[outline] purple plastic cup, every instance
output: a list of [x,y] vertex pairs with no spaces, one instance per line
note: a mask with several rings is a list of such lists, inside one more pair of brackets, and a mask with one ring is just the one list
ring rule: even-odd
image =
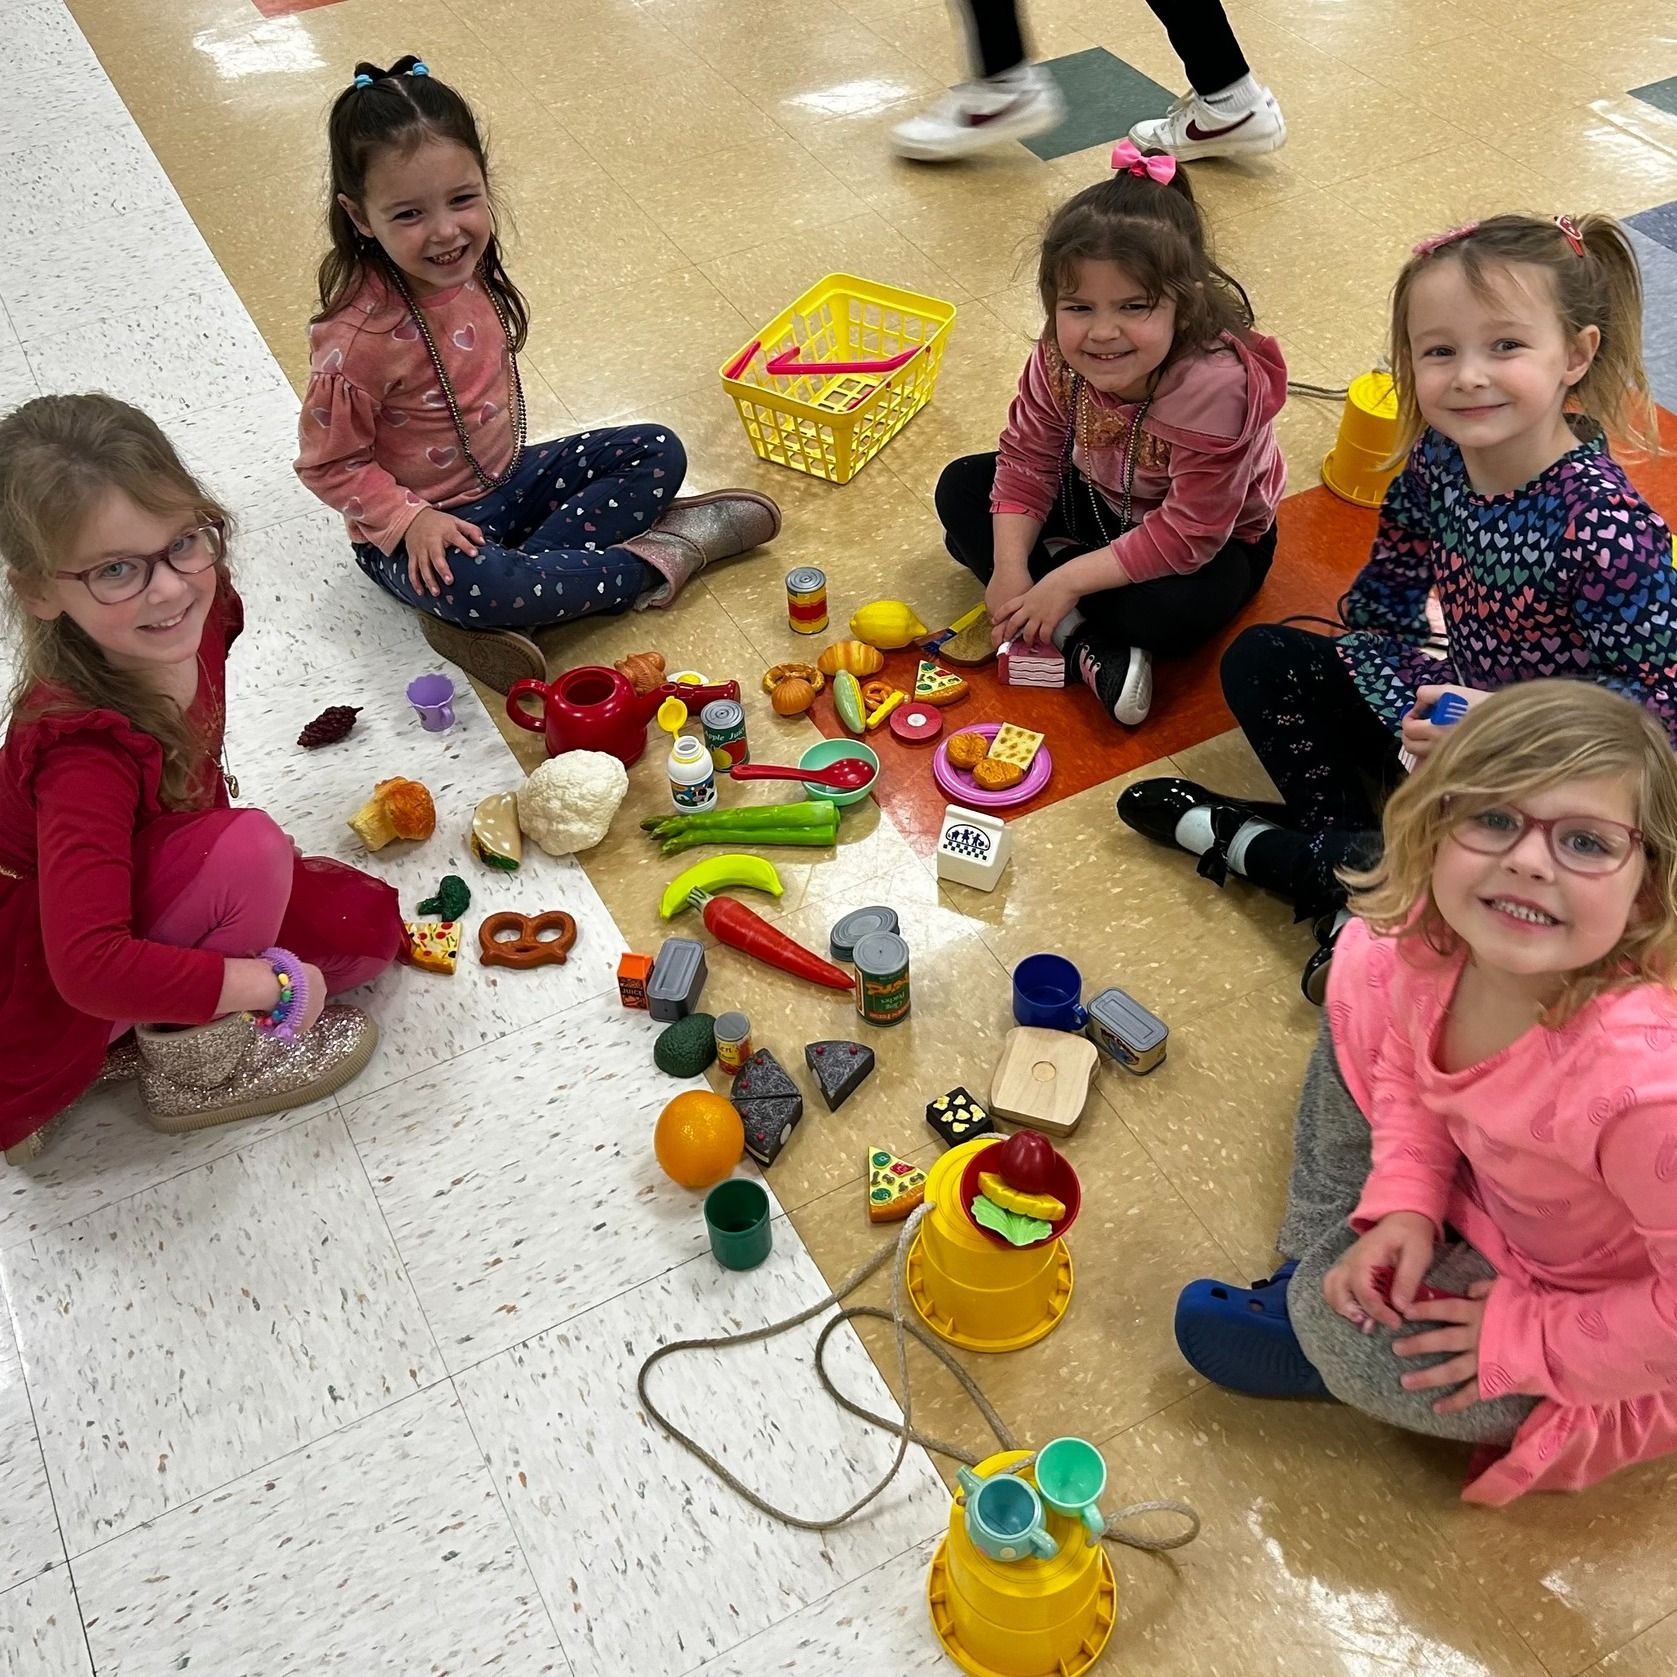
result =
[[453,682],[443,674],[426,674],[411,680],[406,690],[407,697],[426,731],[445,731],[454,724],[456,718],[451,704],[456,692]]

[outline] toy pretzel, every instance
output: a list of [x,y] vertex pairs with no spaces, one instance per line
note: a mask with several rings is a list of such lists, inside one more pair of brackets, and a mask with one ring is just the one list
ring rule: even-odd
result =
[[480,924],[480,963],[523,970],[546,964],[564,964],[577,936],[576,922],[567,912],[548,911],[531,916],[516,912],[502,911],[487,917]]

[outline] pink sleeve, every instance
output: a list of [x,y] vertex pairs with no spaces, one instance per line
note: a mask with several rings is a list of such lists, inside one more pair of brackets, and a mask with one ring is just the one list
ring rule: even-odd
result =
[[[1618,1201],[1646,1252],[1650,1274],[1587,1292],[1531,1287],[1504,1276],[1495,1284],[1483,1319],[1479,1351],[1481,1390],[1486,1397],[1514,1391],[1569,1405],[1615,1403],[1669,1388],[1677,1381],[1677,1196],[1671,1184],[1677,1173],[1677,1091],[1661,1090],[1659,1097],[1631,1107],[1605,1129],[1596,1153],[1603,1184]],[[1669,1080],[1649,1063],[1645,1085]],[[1614,1075],[1627,1068],[1617,1061]]]
[[1413,1049],[1406,1027],[1409,1021],[1400,1019],[1387,1028],[1368,1076],[1370,1099],[1367,1110],[1372,1134],[1372,1167],[1349,1223],[1360,1234],[1395,1212],[1413,1212],[1430,1218],[1441,1239],[1447,1203],[1462,1156],[1444,1121],[1424,1106],[1415,1085]]
[[1133,584],[1166,576],[1190,574],[1209,562],[1228,541],[1246,501],[1245,453],[1226,450],[1212,454],[1193,450],[1178,440],[1171,446],[1169,486],[1163,501],[1111,544],[1119,566]]
[[1058,493],[1067,417],[1053,390],[1044,344],[1038,343],[1025,367],[998,444],[998,459],[991,501],[992,512],[1006,510],[1045,520]]
[[372,459],[379,406],[368,394],[336,373],[313,373],[305,391],[299,421],[299,454],[294,467],[303,484],[329,507],[345,515],[386,554],[394,553],[412,519],[427,506]]

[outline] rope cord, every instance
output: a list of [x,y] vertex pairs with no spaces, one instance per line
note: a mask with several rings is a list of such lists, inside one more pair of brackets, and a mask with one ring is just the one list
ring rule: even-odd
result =
[[[908,1364],[908,1340],[911,1335],[947,1368],[983,1417],[1003,1450],[1019,1449],[1014,1436],[968,1372],[941,1342],[905,1314],[905,1264],[908,1248],[923,1218],[934,1208],[927,1201],[912,1214],[894,1242],[880,1249],[821,1299],[779,1322],[734,1334],[678,1340],[657,1348],[642,1364],[636,1377],[639,1403],[664,1432],[712,1471],[721,1481],[759,1511],[788,1526],[817,1533],[843,1525],[880,1496],[900,1472],[910,1443],[972,1467],[982,1459],[912,1426],[912,1390]],[[652,1370],[667,1358],[686,1351],[714,1350],[768,1340],[797,1328],[839,1304],[895,1258],[891,1310],[856,1305],[842,1310],[824,1326],[814,1348],[815,1369],[824,1391],[847,1412],[898,1438],[893,1461],[880,1479],[840,1514],[811,1519],[778,1507],[746,1485],[699,1442],[675,1424],[652,1399],[648,1383]],[[862,1317],[891,1322],[902,1397],[900,1421],[875,1414],[835,1387],[825,1363],[825,1351],[830,1338],[841,1326]],[[1201,1518],[1188,1504],[1170,1499],[1157,1499],[1124,1506],[1110,1521],[1104,1540],[1148,1551],[1172,1550],[1193,1541],[1200,1534]],[[1159,1512],[1179,1515],[1188,1527],[1178,1534],[1159,1537],[1121,1527],[1139,1516]],[[1035,1461],[1034,1453],[1019,1468]]]

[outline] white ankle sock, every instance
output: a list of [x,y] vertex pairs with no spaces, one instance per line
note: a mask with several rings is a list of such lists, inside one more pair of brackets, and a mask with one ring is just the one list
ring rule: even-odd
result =
[[1063,652],[1067,642],[1085,620],[1083,615],[1077,607],[1073,607],[1060,622],[1051,633],[1050,639],[1055,648]]
[[1201,102],[1225,114],[1240,114],[1253,108],[1261,102],[1265,92],[1249,71],[1244,77],[1229,86],[1207,95],[1200,95]]
[[1248,850],[1254,840],[1266,833],[1277,830],[1275,824],[1253,816],[1241,826],[1229,843],[1226,853],[1226,858],[1229,869],[1238,874],[1245,875],[1244,861]]
[[1175,830],[1175,841],[1184,850],[1197,855],[1205,854],[1215,840],[1210,809],[1208,805],[1196,805],[1181,817]]

